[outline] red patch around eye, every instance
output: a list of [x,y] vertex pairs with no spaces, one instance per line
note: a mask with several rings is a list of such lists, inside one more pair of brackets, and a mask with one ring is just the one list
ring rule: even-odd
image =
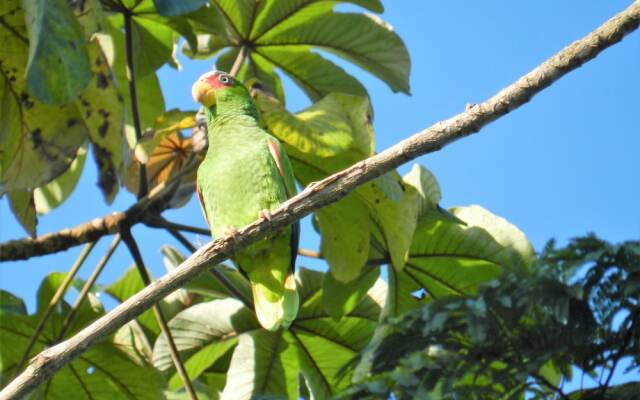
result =
[[[203,78],[212,88],[217,89],[228,87],[232,87],[234,83],[233,78],[223,72],[218,71],[214,71],[207,74]],[[228,81],[227,83],[221,82],[220,77],[222,76],[226,76]]]

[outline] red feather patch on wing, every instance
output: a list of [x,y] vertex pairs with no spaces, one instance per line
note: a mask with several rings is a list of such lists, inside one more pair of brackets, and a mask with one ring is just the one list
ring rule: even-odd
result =
[[196,192],[200,207],[203,214],[205,218],[205,221],[209,227],[211,229],[206,211],[206,210],[202,194],[199,187],[198,183],[196,182],[195,190]]
[[284,171],[281,160],[280,156],[280,152],[277,143],[271,140],[267,140],[270,152],[276,163],[280,176],[284,177]]

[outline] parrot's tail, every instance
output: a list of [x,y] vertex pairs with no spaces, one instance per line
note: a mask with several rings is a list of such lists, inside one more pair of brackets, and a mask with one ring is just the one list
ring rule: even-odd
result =
[[256,314],[261,325],[266,329],[272,331],[276,331],[281,327],[288,328],[295,319],[297,315],[299,306],[299,299],[297,291],[295,276],[290,273],[285,279],[284,286],[284,290],[281,295],[274,295],[274,292],[265,286],[252,280],[251,284],[252,288]]

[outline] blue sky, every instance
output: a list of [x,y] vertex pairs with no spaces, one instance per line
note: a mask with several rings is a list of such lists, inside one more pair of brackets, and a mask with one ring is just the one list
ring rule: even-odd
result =
[[[519,109],[488,126],[473,136],[457,142],[436,153],[422,157],[416,160],[434,172],[442,187],[444,207],[479,204],[512,222],[526,233],[537,250],[551,237],[563,243],[569,238],[591,232],[611,241],[638,238],[640,233],[640,156],[640,32],[634,32],[620,43],[562,79]],[[483,101],[567,45],[588,33],[632,2],[616,0],[593,0],[517,2],[511,1],[446,1],[403,0],[385,2],[386,10],[382,18],[391,24],[405,41],[412,59],[411,96],[392,93],[384,83],[348,64],[343,64],[367,86],[372,97],[375,114],[376,149],[381,150],[434,123],[464,110],[465,104]],[[67,202],[51,214],[40,218],[38,230],[41,234],[77,224],[112,211],[123,210],[134,202],[134,197],[122,189],[112,206],[106,206],[98,192],[94,163],[89,161],[77,190]],[[68,252],[19,262],[0,263],[0,287],[25,298],[31,310],[35,306],[35,291],[41,279],[50,271],[66,271],[80,251],[79,247]],[[212,65],[212,61],[193,62],[182,58],[183,68],[180,72],[165,67],[159,73],[168,108],[196,109],[189,92],[192,82]],[[180,247],[170,236],[162,231],[136,227],[133,233],[138,237],[147,263],[156,277],[164,273],[159,250],[160,245],[167,243]],[[0,242],[25,236],[9,211],[6,199],[0,201]],[[131,263],[128,253],[120,246],[100,279],[100,283],[113,282]],[[167,213],[168,219],[205,227],[198,205],[193,201],[182,209]],[[289,81],[287,85],[287,104],[291,110],[299,110],[310,103]],[[81,270],[80,276],[87,277],[111,239],[103,238]],[[318,239],[306,222],[300,245],[309,248],[318,248]],[[310,260],[300,259],[299,265],[310,265]],[[410,168],[409,164],[399,169],[404,173]],[[203,243],[207,237],[193,238]]]

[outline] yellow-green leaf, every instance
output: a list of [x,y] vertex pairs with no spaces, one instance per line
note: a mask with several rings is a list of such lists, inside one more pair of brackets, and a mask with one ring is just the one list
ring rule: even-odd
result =
[[30,236],[34,238],[36,237],[36,229],[37,221],[36,210],[33,198],[33,193],[29,191],[17,190],[8,192],[9,204],[14,215],[21,225]]
[[87,144],[78,149],[78,152],[76,157],[69,167],[69,169],[61,175],[48,183],[34,190],[34,195],[35,207],[38,214],[47,214],[66,200],[73,191],[79,180],[83,170],[87,153]]

